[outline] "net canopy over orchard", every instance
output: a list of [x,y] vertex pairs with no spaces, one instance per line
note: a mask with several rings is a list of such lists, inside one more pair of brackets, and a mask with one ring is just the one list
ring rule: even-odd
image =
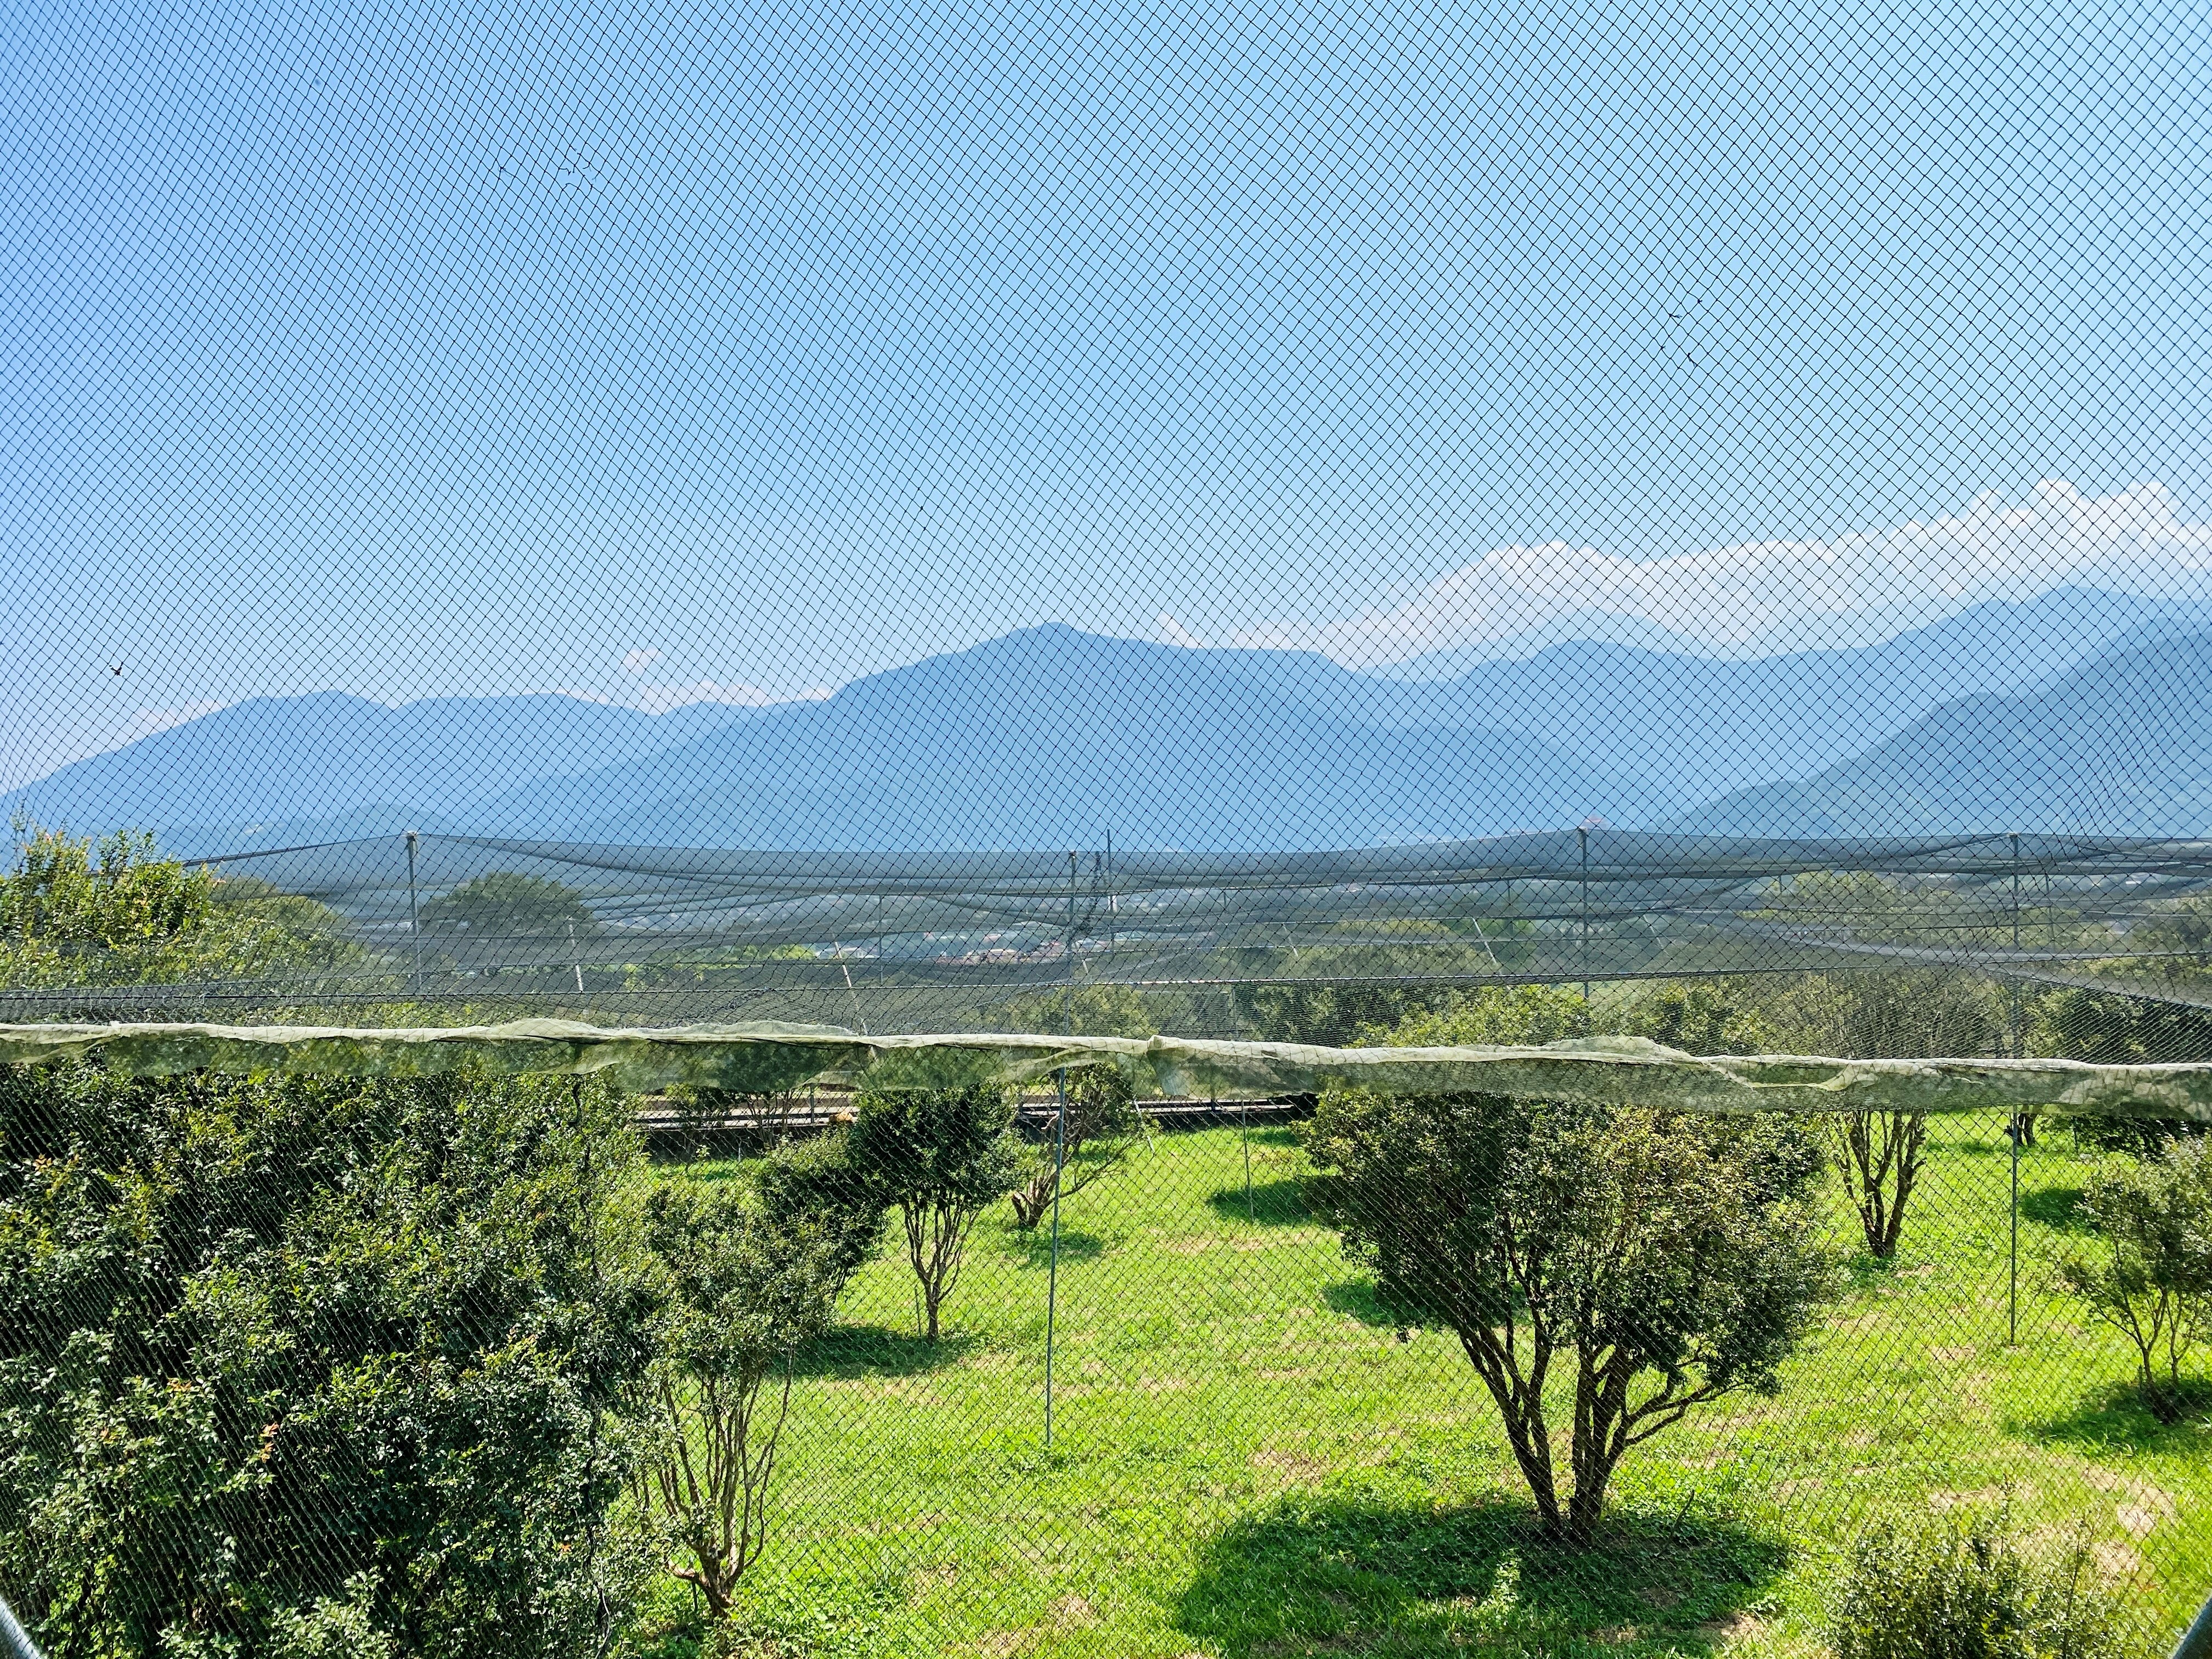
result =
[[0,1596],[69,1656],[1054,1653],[1237,1658],[1335,1650],[1868,1655],[1946,1595],[2081,1658],[2154,1644],[2212,1586],[2204,1335],[2212,1330],[2212,458],[2211,27],[2201,9],[2117,0],[2057,19],[1980,0],[1716,6],[742,3],[488,11],[92,3],[22,9],[0,39],[0,797],[14,835],[0,884]]

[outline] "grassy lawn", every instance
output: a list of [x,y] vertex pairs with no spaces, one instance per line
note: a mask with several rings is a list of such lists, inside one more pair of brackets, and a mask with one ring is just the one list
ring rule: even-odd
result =
[[[2212,1412],[2166,1429],[2128,1401],[2129,1353],[2048,1293],[2045,1263],[2063,1242],[2080,1168],[2063,1133],[2022,1158],[2019,1344],[2007,1346],[2007,1164],[2001,1121],[1939,1120],[1932,1167],[1893,1267],[1860,1265],[1817,1340],[1790,1366],[1779,1398],[1723,1403],[1629,1458],[1605,1538],[1573,1556],[1544,1545],[1483,1389],[1449,1337],[1395,1330],[1297,1197],[1303,1157],[1287,1129],[1252,1132],[1250,1203],[1235,1127],[1157,1137],[1125,1170],[1070,1200],[1062,1212],[1053,1447],[1042,1444],[1048,1250],[997,1206],[978,1225],[940,1343],[918,1341],[909,1270],[889,1250],[859,1277],[842,1304],[843,1327],[804,1370],[777,1480],[773,1551],[748,1587],[749,1614],[778,1653],[1250,1656],[1306,1654],[1809,1655],[1839,1552],[1868,1515],[2004,1503],[2026,1532],[2087,1528],[2106,1568],[2177,1629],[2212,1583]],[[672,1591],[660,1609],[672,1626],[685,1603]]]

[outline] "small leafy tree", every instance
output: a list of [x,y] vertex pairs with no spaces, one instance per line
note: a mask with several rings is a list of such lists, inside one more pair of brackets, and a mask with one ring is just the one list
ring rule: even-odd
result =
[[[1338,1229],[1348,1255],[1372,1268],[1386,1304],[1453,1331],[1500,1413],[1509,1443],[1547,1528],[1575,1543],[1591,1536],[1620,1458],[1704,1404],[1742,1389],[1767,1394],[1832,1285],[1810,1194],[1820,1164],[1817,1142],[1786,1120],[1725,1119],[1474,1095],[1404,1097],[1346,1089],[1324,1095],[1307,1133],[1314,1208]],[[1570,1488],[1561,1491],[1546,1392],[1563,1368],[1571,1376]]]
[[852,1167],[902,1218],[910,1263],[918,1280],[927,1339],[939,1339],[943,1306],[957,1283],[969,1235],[978,1213],[1015,1186],[1022,1152],[1012,1129],[1014,1100],[1007,1086],[950,1054],[938,1054],[878,1065],[855,1097],[855,1119],[848,1129],[848,1152]]
[[637,1473],[632,1487],[641,1512],[657,1516],[667,1540],[684,1558],[670,1568],[675,1577],[696,1588],[714,1619],[727,1617],[739,1582],[767,1546],[769,1488],[792,1394],[792,1360],[799,1349],[828,1328],[844,1276],[840,1238],[834,1225],[776,1216],[750,1192],[673,1181],[656,1189],[647,1205],[647,1238],[667,1273],[672,1295],[662,1332],[662,1354],[646,1388],[650,1410],[661,1431],[658,1451]]
[[[1770,993],[1759,1012],[1790,1050],[1852,1058],[1917,1058],[1987,1054],[2003,1027],[2003,1009],[1996,988],[1985,981],[1938,969],[1901,969],[1854,975],[1807,975]],[[1832,1121],[1837,1163],[1869,1254],[1884,1261],[1893,1257],[1901,1243],[1908,1207],[1924,1170],[1927,1139],[1924,1112],[1858,1109],[1838,1114]],[[1856,889],[1831,887],[1810,890],[1831,895]]]
[[1054,1111],[1060,1123],[1048,1125],[1042,1146],[1025,1147],[1017,1183],[1009,1194],[1017,1227],[1025,1231],[1037,1226],[1050,1207],[1055,1188],[1062,1198],[1080,1191],[1117,1167],[1142,1133],[1132,1085],[1122,1070],[1109,1064],[1067,1068],[1063,1088],[1055,1091]]
[[2135,1649],[2133,1623],[2100,1575],[2086,1540],[2077,1537],[2041,1561],[2025,1553],[1996,1518],[1984,1515],[1905,1528],[1891,1524],[1871,1527],[1856,1540],[1827,1632],[1837,1659],[2120,1659]]
[[2203,1138],[2169,1143],[2160,1155],[2147,1158],[2114,1158],[2101,1164],[2087,1181],[2080,1205],[2094,1227],[2094,1251],[2076,1250],[2062,1258],[2056,1269],[2061,1287],[2082,1302],[2092,1316],[2125,1335],[2138,1354],[2137,1387],[2145,1407],[2163,1421],[2177,1421],[2184,1411],[2183,1359],[2212,1323],[2212,1156]]
[[[548,947],[590,939],[600,933],[600,921],[579,891],[562,882],[513,872],[492,872],[463,884],[422,907],[421,920],[425,934],[447,938],[459,950],[462,940],[469,941],[471,954],[477,956],[520,945],[533,959],[544,957]],[[500,963],[491,959],[484,964],[496,971]]]

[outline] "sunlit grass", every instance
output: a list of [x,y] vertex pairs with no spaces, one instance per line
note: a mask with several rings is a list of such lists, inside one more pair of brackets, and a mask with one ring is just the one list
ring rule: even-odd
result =
[[1564,1557],[1539,1537],[1487,1399],[1450,1337],[1397,1328],[1297,1199],[1302,1157],[1289,1130],[1254,1131],[1250,1200],[1236,1128],[1166,1136],[1062,1210],[1052,1449],[1043,1449],[1046,1244],[1013,1231],[1003,1205],[979,1224],[943,1342],[921,1342],[904,1261],[886,1251],[850,1288],[839,1334],[809,1360],[794,1395],[771,1555],[747,1591],[752,1619],[781,1652],[1108,1656],[1378,1654],[1809,1655],[1840,1553],[1867,1516],[2000,1504],[2029,1535],[2087,1528],[2106,1568],[2174,1628],[2212,1584],[2212,1414],[2163,1428],[2128,1399],[2129,1354],[2049,1292],[2046,1263],[2069,1227],[2080,1170],[2063,1133],[2022,1158],[2019,1344],[2007,1343],[2008,1158],[1999,1122],[1946,1120],[1898,1261],[1855,1264],[1848,1292],[1774,1400],[1741,1399],[1690,1421],[1624,1465],[1611,1531],[1588,1554]]

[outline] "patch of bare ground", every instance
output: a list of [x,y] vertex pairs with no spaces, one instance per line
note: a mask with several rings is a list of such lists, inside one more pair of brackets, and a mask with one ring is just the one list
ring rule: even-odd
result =
[[1748,1612],[1737,1610],[1699,1624],[1695,1628],[1697,1634],[1710,1643],[1723,1646],[1747,1640],[1762,1632],[1765,1627],[1764,1621]]
[[1326,1478],[1331,1468],[1324,1460],[1293,1452],[1270,1449],[1255,1453],[1251,1461],[1255,1466],[1275,1472],[1293,1481],[1313,1482]]

